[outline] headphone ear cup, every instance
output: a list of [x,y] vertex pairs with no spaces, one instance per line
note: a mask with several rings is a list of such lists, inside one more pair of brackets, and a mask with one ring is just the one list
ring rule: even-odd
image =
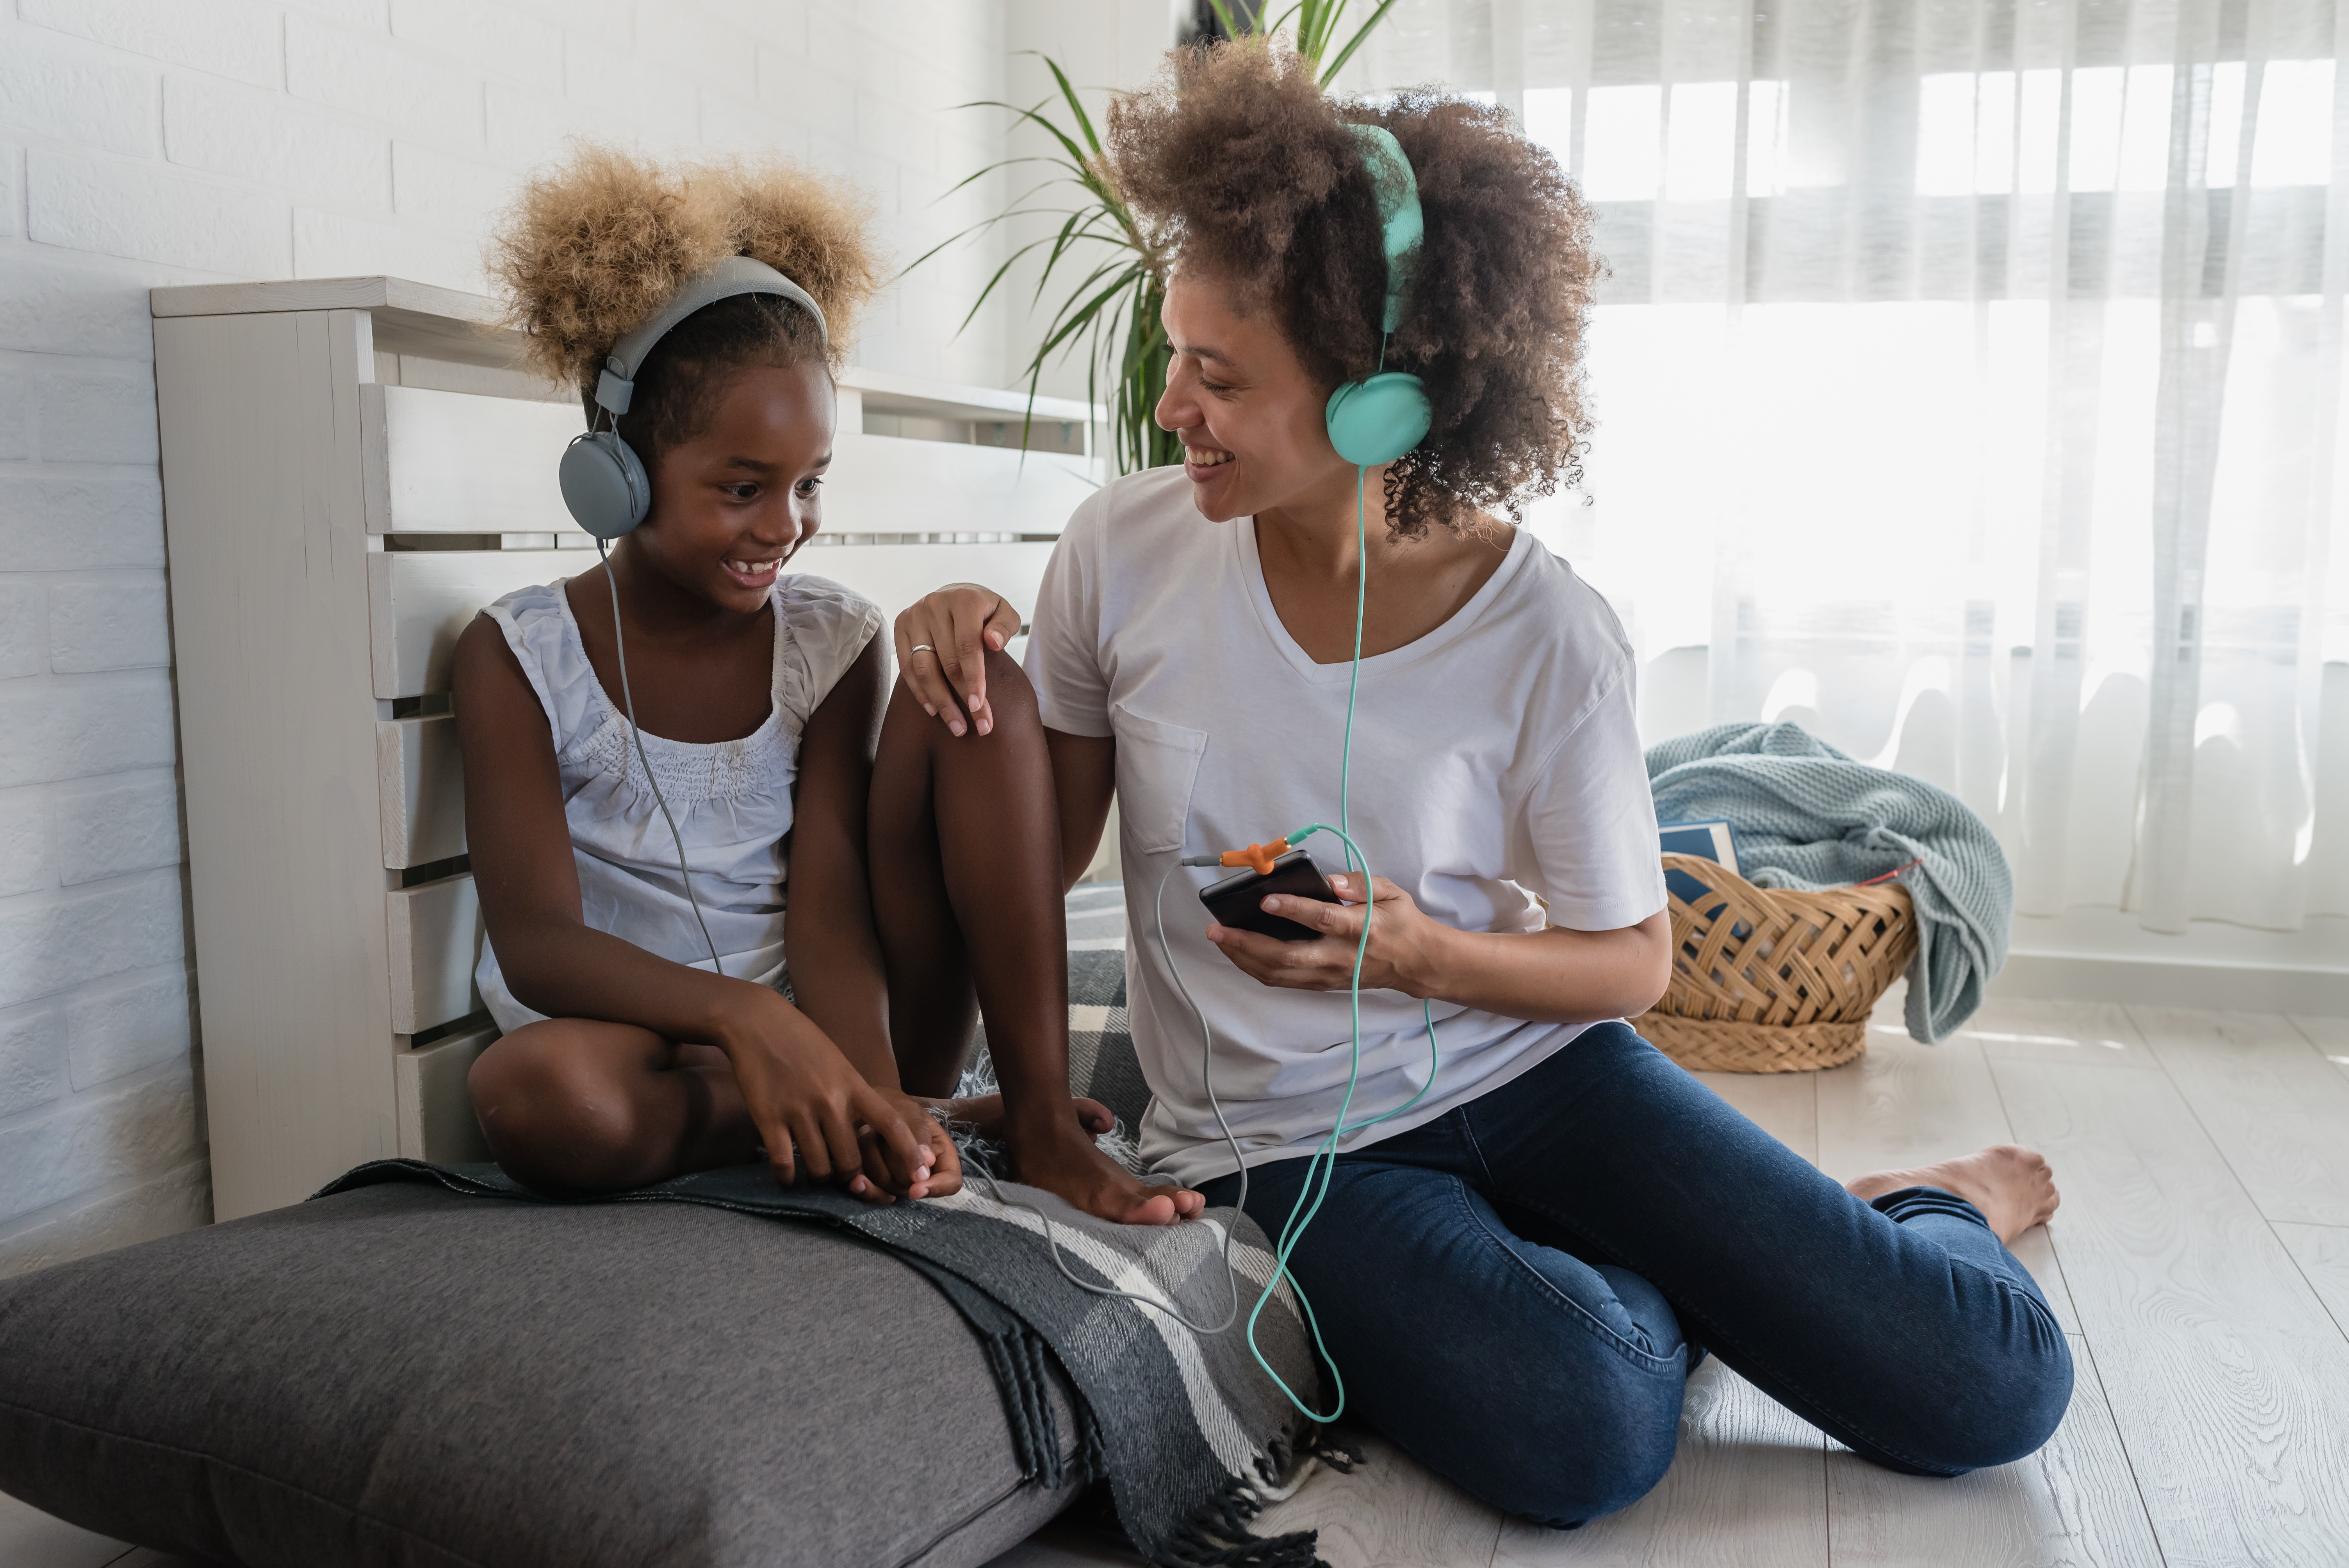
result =
[[1432,410],[1423,385],[1417,377],[1402,372],[1383,372],[1359,382],[1343,384],[1333,391],[1324,412],[1331,445],[1347,462],[1366,467],[1390,463],[1416,448],[1425,438],[1432,425]]
[[562,456],[559,470],[560,490],[569,511],[584,531],[598,540],[614,541],[642,522],[650,510],[649,479],[637,455],[614,430],[587,432],[573,439]]

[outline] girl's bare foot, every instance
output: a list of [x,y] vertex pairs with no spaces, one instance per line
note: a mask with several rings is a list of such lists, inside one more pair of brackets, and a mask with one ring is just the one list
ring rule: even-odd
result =
[[1865,1201],[1908,1187],[1932,1187],[1962,1197],[1981,1211],[2002,1243],[2010,1243],[2022,1233],[2050,1219],[2061,1202],[2048,1162],[2039,1152],[2011,1144],[1990,1147],[1975,1153],[1920,1168],[1871,1172],[1845,1184],[1847,1191]]
[[[1000,1093],[992,1093],[966,1099],[913,1096],[920,1104],[942,1111],[950,1121],[969,1126],[980,1135],[991,1138],[1003,1136],[1004,1109]],[[1096,1136],[1112,1131],[1116,1119],[1103,1104],[1091,1098],[1078,1097],[1071,1100],[1078,1124],[1089,1133]]]

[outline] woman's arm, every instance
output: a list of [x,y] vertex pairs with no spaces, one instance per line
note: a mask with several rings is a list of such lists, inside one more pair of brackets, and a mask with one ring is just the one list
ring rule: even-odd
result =
[[1114,795],[1115,771],[1115,738],[1071,735],[1047,727],[1045,734],[1055,789],[1061,833],[1061,871],[1064,892],[1073,888],[1095,855]]
[[[1398,885],[1381,876],[1371,881],[1373,900],[1361,984],[1532,1021],[1581,1023],[1635,1016],[1650,1008],[1664,991],[1671,971],[1669,917],[1661,911],[1632,926],[1594,933],[1555,927],[1524,934],[1457,931],[1428,916]],[[1348,989],[1364,916],[1359,875],[1335,875],[1328,881],[1347,904],[1334,905],[1306,898],[1275,895],[1265,900],[1266,910],[1325,934],[1315,941],[1287,942],[1236,928],[1211,926],[1208,936],[1241,968],[1266,985],[1312,990]]]
[[[816,1025],[774,992],[750,980],[712,975],[667,960],[585,924],[547,717],[500,628],[484,615],[460,635],[452,672],[459,738],[463,757],[468,845],[485,923],[503,974],[517,1000],[541,1013],[636,1024],[675,1042],[708,1043],[726,1051],[780,1180],[792,1181],[801,1165],[817,1178],[857,1173],[902,1191],[929,1154],[895,1106],[864,1080]],[[893,1157],[887,1170],[865,1169],[855,1128],[861,1120],[881,1132]]]

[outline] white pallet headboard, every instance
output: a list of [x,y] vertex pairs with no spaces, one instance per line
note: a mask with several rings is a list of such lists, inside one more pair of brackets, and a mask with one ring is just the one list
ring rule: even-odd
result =
[[[578,402],[515,370],[517,337],[496,328],[487,299],[377,277],[155,289],[152,298],[198,979],[217,1213],[222,1219],[297,1200],[353,1163],[394,1153],[440,1159],[482,1158],[462,1075],[491,1035],[471,983],[481,921],[465,853],[460,774],[447,691],[453,640],[481,606],[512,588],[573,574],[594,561],[559,500],[555,460],[584,421]],[[1054,537],[1103,475],[1093,452],[1101,408],[1039,398],[1038,450],[1019,451],[1025,396],[854,368],[840,377],[840,429],[825,494],[825,532],[793,564],[866,593],[889,615],[940,583],[980,580],[1030,610]]]

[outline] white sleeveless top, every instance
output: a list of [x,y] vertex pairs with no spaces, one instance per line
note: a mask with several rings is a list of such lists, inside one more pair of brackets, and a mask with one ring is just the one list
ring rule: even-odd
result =
[[[680,835],[703,916],[729,975],[777,985],[783,973],[785,839],[792,827],[800,744],[808,718],[877,632],[882,615],[871,602],[823,578],[797,574],[780,578],[772,591],[775,633],[769,717],[747,738],[708,745],[643,735],[643,745]],[[660,956],[707,971],[710,956],[679,878],[677,844],[663,819],[618,703],[604,690],[587,658],[564,589],[562,581],[512,592],[489,606],[549,718],[586,923]],[[544,1016],[514,999],[486,939],[477,965],[476,986],[498,1026],[508,1032]]]

